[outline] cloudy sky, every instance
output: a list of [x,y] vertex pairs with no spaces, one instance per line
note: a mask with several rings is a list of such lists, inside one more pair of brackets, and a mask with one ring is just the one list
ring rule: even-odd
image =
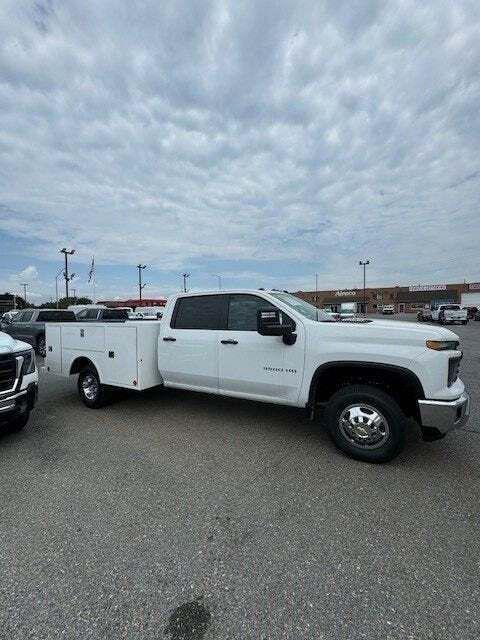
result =
[[144,262],[149,295],[178,291],[183,270],[190,272],[192,288],[214,288],[221,273],[225,287],[270,286],[293,289],[312,289],[317,271],[321,288],[353,287],[362,283],[358,259],[370,258],[369,283],[379,285],[480,280],[480,2],[476,0],[389,0],[151,0],[2,0],[0,7],[0,291],[28,282],[32,297],[53,297],[55,275],[61,267],[59,249],[65,246],[77,249],[72,264],[78,293],[91,292],[85,276],[95,254],[99,295],[134,295],[137,262]]

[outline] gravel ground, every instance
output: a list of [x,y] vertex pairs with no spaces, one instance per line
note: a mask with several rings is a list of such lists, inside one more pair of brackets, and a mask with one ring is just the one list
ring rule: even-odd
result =
[[294,409],[210,397],[178,391],[153,391],[140,395],[125,395],[105,410],[89,411],[77,400],[75,382],[41,374],[40,401],[24,433],[1,439],[0,494],[0,640],[78,638],[205,640],[349,639],[472,639],[480,637],[479,533],[480,385],[480,322],[454,328],[462,338],[465,355],[461,373],[473,397],[473,415],[468,430],[455,432],[440,442],[423,443],[413,429],[404,453],[392,463],[380,467],[352,461],[337,451],[321,428]]

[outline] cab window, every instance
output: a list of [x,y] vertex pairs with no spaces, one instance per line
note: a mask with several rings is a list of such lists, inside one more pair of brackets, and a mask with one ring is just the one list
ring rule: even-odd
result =
[[[228,315],[228,321],[227,326],[230,331],[257,331],[257,312],[261,309],[277,309],[274,305],[265,299],[258,296],[246,294],[231,294],[229,298]],[[283,324],[290,324],[294,327],[296,323],[288,316],[281,311],[281,320]]]

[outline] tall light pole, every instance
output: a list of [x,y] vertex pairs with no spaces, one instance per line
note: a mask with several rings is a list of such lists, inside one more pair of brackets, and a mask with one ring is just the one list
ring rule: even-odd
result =
[[26,294],[28,283],[21,283],[21,286],[23,286],[24,292],[24,298],[25,306],[27,306],[27,294]]
[[146,267],[146,265],[139,264],[137,265],[138,273],[138,278],[139,296],[139,300],[142,300],[142,293],[143,289],[146,285],[147,284],[142,284],[142,272]]
[[74,276],[74,274],[73,273],[71,277],[69,277],[68,270],[68,257],[69,255],[73,255],[76,251],[74,249],[70,250],[65,249],[67,248],[62,248],[59,253],[63,253],[65,258],[65,270],[64,274],[66,291],[66,296],[67,302],[69,297],[69,292],[68,288],[69,282]]
[[186,283],[188,277],[189,279],[190,275],[189,273],[184,273],[182,274],[183,280],[183,288],[184,292],[187,292],[187,288]]
[[56,300],[56,308],[58,309],[59,300],[58,291],[58,278],[63,275],[63,270],[61,270],[56,274],[55,278],[55,282]]
[[366,315],[366,266],[370,264],[370,260],[362,261],[360,260],[358,265],[363,266],[363,299],[364,315]]
[[218,289],[221,290],[222,290],[222,277],[221,275],[217,275],[218,281]]

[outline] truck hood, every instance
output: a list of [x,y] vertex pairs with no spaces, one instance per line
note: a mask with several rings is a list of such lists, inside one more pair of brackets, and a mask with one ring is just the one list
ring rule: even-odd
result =
[[29,344],[14,339],[9,335],[5,333],[0,331],[0,354],[6,354],[33,348]]
[[[422,324],[414,322],[378,319],[363,323],[345,322],[336,322],[328,323],[332,328],[332,333],[341,338],[358,340],[364,342],[373,342],[380,341],[386,343],[393,343],[425,346],[425,341],[429,339],[434,340],[459,340],[459,337],[453,332],[443,327]],[[319,332],[322,330],[318,327]],[[326,323],[319,323],[325,325]]]

